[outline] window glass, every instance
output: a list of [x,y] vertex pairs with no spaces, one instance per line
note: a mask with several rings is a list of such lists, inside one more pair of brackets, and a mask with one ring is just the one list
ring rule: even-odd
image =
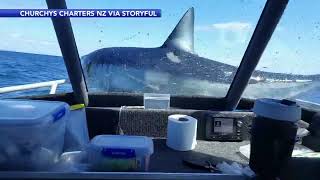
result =
[[320,45],[320,22],[319,13],[320,1],[315,0],[309,1],[290,0],[280,22],[273,35],[257,67],[257,70],[251,78],[251,82],[245,91],[243,96],[250,98],[266,97],[277,98],[289,98],[320,103],[320,88],[319,84],[320,78],[320,53],[319,49]]
[[[181,95],[193,95],[216,96],[221,97],[225,96],[237,68],[262,10],[266,1],[236,0],[217,1],[207,0],[174,0],[169,2],[161,0],[127,0],[107,1],[93,0],[89,1],[83,0],[70,0],[67,7],[71,9],[86,8],[106,9],[123,8],[150,8],[162,10],[162,18],[73,18],[72,22],[79,51],[82,58],[82,65],[87,77],[87,83],[90,91],[107,92],[127,92],[142,93],[147,92],[176,94]],[[179,48],[167,48],[172,46],[162,46],[185,12],[194,6],[195,19],[194,30],[194,52]],[[186,44],[191,41],[183,36],[176,35],[175,38]],[[194,27],[184,28],[185,33]]]
[[[52,23],[50,18],[0,18],[1,27],[0,30],[0,37],[1,41],[0,46],[0,88],[29,84],[59,80],[63,80],[68,78],[57,40]],[[26,9],[47,8],[45,1],[41,0],[24,1],[16,0],[2,0],[0,3],[1,9]],[[50,90],[50,86],[41,88],[5,93],[1,93],[0,96],[2,98],[33,95],[49,94]],[[69,83],[65,83],[57,87],[57,92],[66,92],[71,91],[71,87]]]

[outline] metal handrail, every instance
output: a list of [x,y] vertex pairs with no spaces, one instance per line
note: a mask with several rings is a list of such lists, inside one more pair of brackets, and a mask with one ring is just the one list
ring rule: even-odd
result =
[[59,84],[63,84],[67,81],[64,79],[60,80],[57,80],[44,82],[36,83],[21,85],[5,87],[0,88],[0,94],[5,93],[13,92],[18,91],[28,90],[33,89],[45,87],[51,87],[49,94],[55,94],[58,86]]

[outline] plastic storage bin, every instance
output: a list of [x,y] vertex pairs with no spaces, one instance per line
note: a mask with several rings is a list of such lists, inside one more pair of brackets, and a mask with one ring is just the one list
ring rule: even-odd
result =
[[65,127],[65,123],[66,119],[69,114],[69,106],[65,103],[61,102],[25,100],[0,100],[0,170],[49,170],[55,163],[62,152],[64,143]]
[[149,93],[145,93],[144,96],[144,108],[147,109],[169,109],[170,107],[170,94],[163,94]]
[[111,135],[100,135],[93,138],[89,144],[87,152],[88,156],[88,161],[93,171],[148,171],[150,157],[153,153],[153,143],[152,139],[147,137],[141,136],[133,136]]
[[85,150],[85,148],[89,142],[90,141],[88,131],[87,124],[85,107],[84,104],[75,104],[77,105],[72,105],[70,108],[70,114],[68,119],[66,122],[66,132],[65,137],[64,150],[65,152],[76,151],[80,151]]

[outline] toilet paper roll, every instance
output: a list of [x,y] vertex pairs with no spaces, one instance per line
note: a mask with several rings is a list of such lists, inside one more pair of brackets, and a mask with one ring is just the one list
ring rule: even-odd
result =
[[171,115],[168,117],[167,136],[167,140],[166,142],[167,146],[175,150],[180,151],[188,151],[194,149],[196,144],[197,144],[196,140],[197,130],[197,119],[194,118],[186,115],[177,114],[175,115]]

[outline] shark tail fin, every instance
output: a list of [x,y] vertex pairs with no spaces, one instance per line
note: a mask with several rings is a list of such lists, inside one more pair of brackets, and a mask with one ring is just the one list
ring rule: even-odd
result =
[[188,52],[193,53],[194,51],[194,8],[192,7],[187,11],[176,26],[167,39],[161,47],[169,47],[174,48]]

